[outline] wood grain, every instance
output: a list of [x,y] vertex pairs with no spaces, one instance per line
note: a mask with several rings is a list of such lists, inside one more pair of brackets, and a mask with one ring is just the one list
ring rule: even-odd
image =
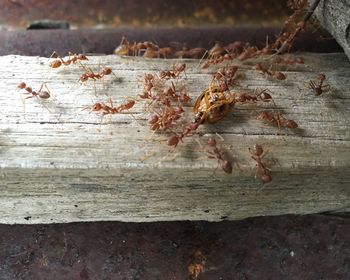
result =
[[[187,138],[176,149],[166,146],[167,136],[150,133],[147,123],[149,113],[144,102],[140,102],[128,113],[104,117],[102,125],[100,115],[82,108],[98,101],[107,102],[110,95],[116,105],[122,102],[126,96],[135,97],[142,92],[142,78],[145,73],[156,73],[161,69],[170,69],[175,61],[162,59],[123,58],[114,56],[92,56],[86,65],[96,70],[99,64],[111,66],[116,76],[107,77],[103,84],[97,81],[95,97],[93,83],[79,84],[78,79],[83,70],[79,65],[56,69],[48,68],[48,58],[15,56],[0,57],[0,111],[0,223],[47,223],[110,220],[129,221],[200,220],[218,221],[224,219],[239,219],[253,216],[295,213],[303,214],[330,211],[350,211],[350,91],[350,66],[344,54],[302,54],[306,64],[290,66],[283,69],[287,76],[285,82],[267,79],[251,69],[249,65],[241,65],[241,85],[248,88],[265,87],[271,90],[277,106],[287,118],[295,120],[299,125],[298,130],[284,130],[264,125],[254,118],[264,109],[273,108],[272,104],[237,105],[229,116],[215,125],[201,125],[196,136]],[[219,168],[216,159],[209,159],[204,147],[207,139],[216,134],[221,135],[222,140],[217,136],[220,146],[233,153],[239,165],[232,174],[226,174]],[[191,97],[196,98],[208,85],[211,79],[210,71],[200,69],[196,60],[180,60],[187,64],[186,76],[183,80]],[[254,179],[255,166],[248,149],[258,142],[269,151],[266,157],[274,180],[264,188],[258,178]],[[37,98],[26,99],[24,106],[16,86],[23,81],[37,90],[42,82],[46,82],[52,94],[52,98],[44,101]],[[316,97],[307,88],[308,81],[319,73],[325,73],[332,88],[331,93]]]

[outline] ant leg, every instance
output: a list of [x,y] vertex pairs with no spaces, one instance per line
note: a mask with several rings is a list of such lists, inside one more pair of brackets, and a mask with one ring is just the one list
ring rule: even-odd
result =
[[201,66],[202,62],[207,54],[208,54],[208,50],[206,50],[199,62],[197,68],[197,69]]
[[266,150],[260,157],[260,159],[263,159],[266,155],[267,153],[268,155],[269,150]]
[[55,51],[53,51],[53,52],[49,58],[49,59],[54,57],[55,55],[55,58],[60,58],[59,54]]
[[331,88],[330,85],[324,85],[321,87],[323,92],[326,92],[330,91]]

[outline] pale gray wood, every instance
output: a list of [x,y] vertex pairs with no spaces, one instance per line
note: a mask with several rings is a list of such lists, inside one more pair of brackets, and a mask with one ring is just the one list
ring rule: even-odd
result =
[[[97,70],[99,64],[111,66],[117,77],[111,76],[104,81],[104,89],[101,83],[96,84],[98,97],[94,96],[92,82],[81,85],[77,82],[82,69],[77,65],[59,69],[50,69],[46,58],[13,56],[0,57],[0,102],[1,106],[0,125],[0,223],[46,223],[108,220],[131,221],[194,220],[218,221],[222,219],[239,219],[253,216],[295,213],[302,214],[329,211],[350,211],[350,98],[349,94],[350,66],[344,54],[301,54],[305,59],[305,65],[289,66],[285,71],[287,78],[284,82],[268,79],[251,70],[249,65],[242,66],[242,85],[253,89],[258,86],[271,88],[277,106],[282,109],[286,117],[294,119],[301,127],[295,131],[261,125],[255,118],[264,107],[271,108],[272,104],[236,106],[230,115],[217,124],[201,126],[197,136],[188,138],[175,149],[166,145],[167,136],[150,133],[147,125],[148,113],[145,104],[138,102],[130,113],[112,116],[112,124],[108,115],[100,126],[100,115],[81,109],[94,101],[106,101],[110,95],[116,104],[121,102],[125,96],[136,97],[142,90],[142,76],[146,73],[171,68],[174,62],[167,60],[147,60],[140,58],[122,58],[114,56],[91,57],[87,65]],[[239,163],[240,169],[235,168],[233,174],[226,174],[219,168],[216,160],[209,159],[204,149],[208,137],[219,133],[223,139],[220,145],[233,152]],[[273,183],[263,187],[259,178],[255,179],[254,163],[247,149],[256,143],[263,144],[269,152],[266,158],[271,164]],[[206,88],[210,80],[210,73],[206,70],[201,70],[196,60],[182,60],[187,66],[185,82],[189,93],[194,99]],[[36,98],[27,99],[24,107],[19,93],[16,89],[17,84],[23,81],[37,89],[42,82],[46,82],[54,98],[42,102]],[[326,73],[333,92],[316,98],[307,87],[308,80],[313,79],[319,72]]]
[[[321,0],[316,10],[315,9],[315,14],[322,25],[325,28],[330,32],[344,50],[344,51],[350,60],[350,0]],[[308,1],[311,3],[312,1]]]

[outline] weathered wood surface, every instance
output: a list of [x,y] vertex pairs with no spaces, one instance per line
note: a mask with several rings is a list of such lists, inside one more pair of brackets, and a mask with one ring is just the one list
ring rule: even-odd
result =
[[[294,119],[301,127],[295,131],[285,130],[263,125],[254,119],[265,106],[271,108],[272,104],[237,106],[229,116],[217,124],[199,127],[200,136],[188,138],[175,149],[167,147],[165,136],[150,133],[147,124],[148,114],[143,103],[139,103],[127,114],[113,115],[111,124],[109,117],[105,117],[104,124],[100,126],[100,115],[81,109],[95,101],[107,101],[109,94],[117,104],[126,96],[137,96],[142,90],[141,81],[143,74],[170,68],[174,62],[165,60],[146,60],[139,58],[121,58],[114,56],[91,57],[88,64],[96,70],[98,63],[111,66],[118,77],[107,77],[103,90],[101,83],[97,83],[97,98],[93,93],[92,83],[81,85],[77,83],[81,69],[77,65],[63,69],[49,69],[47,58],[10,56],[0,57],[0,111],[0,162],[0,223],[43,223],[104,220],[137,221],[181,220],[204,220],[239,219],[252,216],[294,213],[302,214],[329,211],[350,211],[350,66],[345,54],[301,54],[305,59],[305,65],[289,66],[285,71],[287,79],[281,82],[264,78],[246,66],[241,84],[253,89],[258,86],[271,88],[276,104],[288,118]],[[219,133],[224,138],[220,144],[234,153],[242,170],[235,169],[233,174],[226,174],[219,168],[216,160],[209,159],[203,149],[208,137]],[[273,177],[273,182],[263,188],[259,178],[254,178],[254,163],[247,150],[256,143],[263,144],[269,152],[266,158],[275,163],[271,166]],[[187,90],[194,99],[207,87],[211,74],[198,68],[198,61],[183,60],[187,63],[186,80]],[[36,88],[45,80],[54,98],[41,102],[36,98],[26,100],[25,109],[16,87],[21,80]],[[307,88],[307,82],[320,72],[325,73],[332,88],[331,94],[315,97]]]
[[322,26],[327,29],[342,47],[350,60],[350,0],[321,0],[315,12],[315,13]]

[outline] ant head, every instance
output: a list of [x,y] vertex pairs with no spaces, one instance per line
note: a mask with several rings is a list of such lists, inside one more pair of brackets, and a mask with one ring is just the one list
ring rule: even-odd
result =
[[106,75],[110,75],[112,72],[112,68],[108,67],[107,67],[103,69],[103,73]]
[[95,103],[92,107],[92,111],[97,111],[101,110],[102,106],[101,103]]
[[257,144],[255,144],[254,147],[254,151],[257,157],[258,155],[258,157],[261,156],[263,153],[263,149],[261,145]]
[[209,138],[207,144],[208,142],[208,146],[213,147],[217,146],[216,145],[216,140],[213,138]]
[[79,81],[83,83],[84,82],[88,80],[89,76],[85,73],[83,74],[82,74],[79,80]]
[[275,73],[275,77],[279,80],[285,80],[286,78],[286,77],[282,72],[278,71],[276,72]]
[[79,60],[87,60],[89,59],[85,56],[87,55],[81,54],[79,54],[78,57]]
[[154,75],[149,73],[148,73],[144,75],[144,78],[146,82],[148,81],[152,81],[154,79]]
[[272,97],[268,92],[267,94],[267,90],[265,89],[263,90],[259,93],[256,95],[261,96],[259,97],[263,100],[271,100],[272,98]]
[[325,74],[318,74],[317,77],[318,80],[325,80],[326,78]]

